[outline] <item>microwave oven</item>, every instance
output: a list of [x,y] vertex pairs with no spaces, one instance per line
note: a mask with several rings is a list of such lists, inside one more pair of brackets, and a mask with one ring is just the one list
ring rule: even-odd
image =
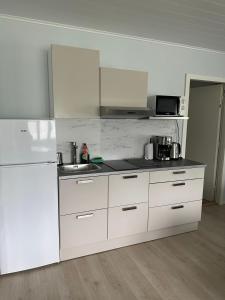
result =
[[149,101],[150,113],[151,111],[151,116],[177,116],[181,117],[184,116],[185,112],[185,102],[183,97],[179,96],[172,96],[160,95],[150,96],[148,103]]

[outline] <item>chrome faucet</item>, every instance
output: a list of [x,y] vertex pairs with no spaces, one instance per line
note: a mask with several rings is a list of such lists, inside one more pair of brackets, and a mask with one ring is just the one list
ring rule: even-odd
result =
[[76,142],[70,142],[71,146],[71,158],[72,164],[75,164],[73,165],[77,164],[77,151],[78,147]]

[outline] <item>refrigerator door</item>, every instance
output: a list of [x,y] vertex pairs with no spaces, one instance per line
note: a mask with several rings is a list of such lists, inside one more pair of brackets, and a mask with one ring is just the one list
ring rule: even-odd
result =
[[5,274],[38,267],[59,261],[59,241],[58,218],[57,171],[57,167],[55,163],[47,164],[41,164],[10,166],[0,167],[0,274]]
[[52,162],[56,162],[56,147],[55,124],[55,120],[6,120],[2,119],[0,122],[0,165],[21,164],[31,163]]

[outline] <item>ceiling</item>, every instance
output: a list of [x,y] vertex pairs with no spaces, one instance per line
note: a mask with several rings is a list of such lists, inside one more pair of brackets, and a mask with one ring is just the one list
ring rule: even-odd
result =
[[0,0],[0,14],[7,14],[48,21],[112,32],[177,43],[218,50],[225,51],[225,0]]

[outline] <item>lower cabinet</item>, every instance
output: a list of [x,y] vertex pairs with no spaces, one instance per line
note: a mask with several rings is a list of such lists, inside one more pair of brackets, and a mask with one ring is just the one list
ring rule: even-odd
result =
[[60,215],[66,215],[86,211],[107,208],[108,201],[107,197],[108,197],[108,176],[100,176],[98,177],[92,177],[60,180],[59,185],[60,209]]
[[168,182],[162,183],[150,184],[149,193],[149,206],[153,207],[158,206],[166,205],[176,203],[193,201],[202,199],[203,190],[203,186],[204,180],[202,179],[195,179],[193,180],[180,181]]
[[[198,170],[174,170],[158,171],[157,174],[151,172],[149,180],[149,172],[138,173],[120,174],[105,176],[101,176],[77,178],[61,179],[59,184],[60,206],[60,254],[61,260],[69,259],[112,249],[136,243],[148,241],[152,239],[164,237],[175,234],[177,229],[180,233],[197,229],[197,224],[201,220],[203,180],[204,168],[198,168]],[[165,179],[174,179],[168,181]],[[164,182],[156,182],[162,180]]]
[[200,221],[201,218],[202,202],[200,199],[199,201],[195,201],[191,202],[175,204],[171,205],[151,208],[150,206],[149,210],[149,215],[148,230],[151,231],[181,225]]
[[147,232],[148,210],[148,203],[139,203],[141,204],[136,204],[109,208],[108,217],[108,238],[111,239],[132,235],[140,233]]
[[111,175],[109,177],[109,207],[114,207],[124,205],[129,205],[132,203],[141,203],[148,202],[149,175],[149,172],[142,172],[140,173],[134,173]]
[[103,210],[98,210],[79,213],[62,216],[60,218],[60,222],[61,248],[67,249],[68,248],[78,247],[84,245],[98,242],[102,241],[107,240],[107,209],[101,209]]

